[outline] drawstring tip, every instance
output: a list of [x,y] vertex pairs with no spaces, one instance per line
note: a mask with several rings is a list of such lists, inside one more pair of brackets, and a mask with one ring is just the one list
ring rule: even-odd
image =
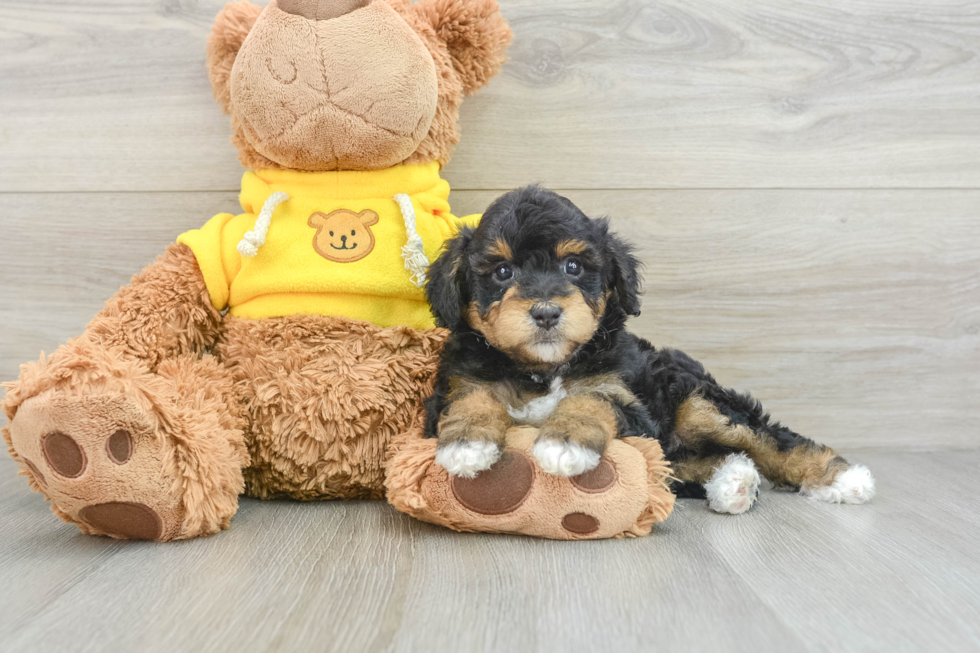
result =
[[425,272],[430,264],[424,250],[424,242],[417,232],[416,217],[411,198],[406,194],[398,194],[393,197],[402,213],[407,235],[407,243],[402,248],[402,255],[406,268],[410,274],[410,279],[419,289],[424,287],[426,280]]
[[250,258],[257,256],[258,252],[257,248],[251,243],[243,239],[237,246],[237,250],[241,256],[245,257]]
[[258,256],[258,248],[265,243],[274,210],[281,204],[290,199],[289,195],[280,191],[269,196],[263,206],[257,219],[253,230],[246,233],[236,247],[241,256],[249,258]]

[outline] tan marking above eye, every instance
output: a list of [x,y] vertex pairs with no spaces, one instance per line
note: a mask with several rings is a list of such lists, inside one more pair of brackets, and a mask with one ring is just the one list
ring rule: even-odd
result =
[[499,238],[487,248],[487,252],[489,255],[501,258],[507,260],[511,260],[513,257],[513,251],[507,242]]
[[574,239],[560,241],[555,248],[556,256],[560,259],[572,255],[581,254],[586,251],[588,245],[585,241]]

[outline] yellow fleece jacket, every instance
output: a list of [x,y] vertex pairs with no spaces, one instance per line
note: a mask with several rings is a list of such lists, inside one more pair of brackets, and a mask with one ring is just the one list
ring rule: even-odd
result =
[[[449,184],[440,177],[437,162],[365,172],[349,171],[316,173],[270,170],[245,173],[240,198],[243,215],[218,214],[201,228],[181,234],[177,242],[188,246],[196,256],[214,307],[241,318],[256,319],[301,314],[343,316],[384,326],[404,325],[416,328],[429,328],[435,325],[417,276],[407,268],[402,249],[409,240],[405,212],[414,213],[414,224],[426,255],[421,264],[435,260],[445,240],[455,235],[461,223],[477,223],[479,215],[458,219],[449,212]],[[262,226],[256,224],[263,207],[274,206],[263,243],[253,238]],[[247,233],[258,248],[239,245]],[[400,200],[411,208],[401,207],[395,197],[403,194]]]

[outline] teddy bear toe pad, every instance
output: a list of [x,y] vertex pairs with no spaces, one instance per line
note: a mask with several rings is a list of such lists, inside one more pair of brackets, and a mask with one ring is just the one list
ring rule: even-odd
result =
[[180,527],[182,518],[180,495],[173,490],[172,480],[161,473],[165,463],[164,442],[154,434],[136,401],[122,395],[68,396],[49,394],[28,400],[20,408],[10,427],[13,448],[32,476],[37,486],[53,503],[55,511],[68,520],[79,524],[83,531],[123,539],[161,540],[174,538]]

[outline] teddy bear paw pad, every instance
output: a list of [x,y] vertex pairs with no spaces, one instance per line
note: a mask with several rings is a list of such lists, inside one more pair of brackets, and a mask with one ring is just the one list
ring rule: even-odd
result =
[[610,489],[615,483],[617,479],[615,468],[606,458],[602,458],[596,467],[577,476],[570,477],[570,482],[579,490],[591,494],[596,494],[604,492]]
[[562,527],[566,530],[576,535],[588,535],[594,533],[599,530],[600,525],[598,519],[585,513],[579,512],[574,512],[566,515],[562,520]]
[[481,472],[471,479],[458,476],[452,477],[452,491],[458,502],[471,511],[485,515],[501,515],[515,511],[522,505],[530,493],[534,482],[534,467],[523,453],[513,450],[505,450],[498,461],[489,469]]
[[147,506],[139,503],[125,502],[108,502],[83,507],[79,512],[80,518],[89,525],[100,531],[120,539],[157,540],[163,535],[164,523],[160,515]]

